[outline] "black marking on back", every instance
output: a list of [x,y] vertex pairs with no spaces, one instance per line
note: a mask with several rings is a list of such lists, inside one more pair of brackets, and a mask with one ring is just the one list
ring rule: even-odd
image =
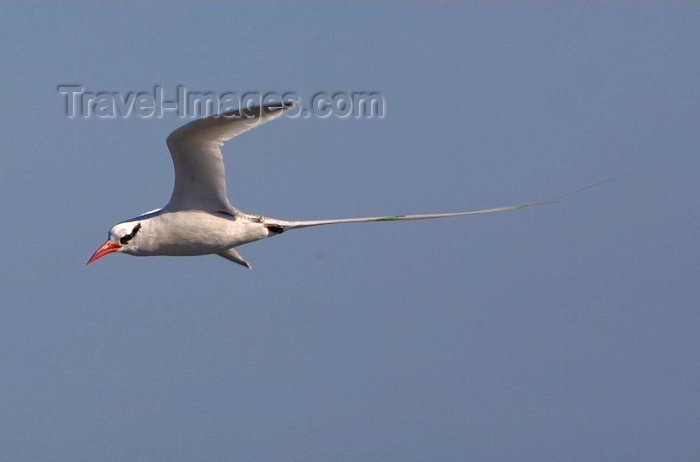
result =
[[229,212],[225,211],[216,211],[216,213],[220,214],[225,215],[234,219],[236,218],[235,215]]
[[128,243],[137,233],[141,228],[141,223],[139,223],[133,228],[131,233],[127,234],[120,238],[120,244],[124,245]]
[[273,233],[280,234],[285,231],[283,227],[276,224],[268,223],[267,224],[263,225]]

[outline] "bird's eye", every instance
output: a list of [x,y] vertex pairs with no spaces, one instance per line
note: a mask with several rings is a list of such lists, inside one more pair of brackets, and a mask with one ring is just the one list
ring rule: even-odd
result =
[[141,224],[139,223],[133,228],[131,233],[127,234],[120,238],[120,242],[123,246],[124,245],[130,241],[136,234],[140,229],[141,228]]

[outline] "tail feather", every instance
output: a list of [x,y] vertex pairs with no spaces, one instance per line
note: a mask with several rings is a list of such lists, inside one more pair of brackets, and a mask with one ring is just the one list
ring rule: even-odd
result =
[[515,205],[504,206],[492,208],[460,212],[404,215],[395,215],[366,217],[297,221],[275,220],[269,218],[269,224],[282,230],[278,232],[294,229],[333,224],[372,222],[418,220],[444,218],[462,216],[477,215],[501,212],[549,204],[556,202],[584,191],[618,179],[624,175],[620,175],[555,197],[547,199]]

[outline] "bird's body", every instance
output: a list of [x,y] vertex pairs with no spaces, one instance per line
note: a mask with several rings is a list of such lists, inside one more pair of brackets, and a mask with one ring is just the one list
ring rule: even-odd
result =
[[289,221],[245,213],[232,206],[227,199],[223,159],[221,147],[227,140],[278,117],[293,105],[281,104],[257,107],[193,121],[174,131],[167,139],[175,170],[175,186],[169,203],[164,207],[117,224],[110,230],[108,239],[89,259],[88,264],[110,253],[119,252],[137,256],[191,256],[216,254],[249,268],[249,263],[238,254],[236,247],[280,234],[287,230],[328,224],[429,219],[499,212],[549,203],[555,199],[467,212],[351,218],[309,221]]
[[130,223],[140,222],[142,226],[138,234],[122,252],[137,256],[154,256],[158,255],[175,256],[190,256],[220,253],[228,249],[268,237],[270,231],[262,225],[260,221],[242,214],[235,217],[219,213],[197,210],[175,211],[160,210],[157,212],[140,216],[125,223],[125,230],[130,231]]

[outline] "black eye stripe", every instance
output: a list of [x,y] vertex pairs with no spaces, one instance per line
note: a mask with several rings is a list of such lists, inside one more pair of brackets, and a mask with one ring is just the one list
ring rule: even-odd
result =
[[132,230],[132,232],[120,238],[120,242],[123,246],[124,245],[130,241],[136,234],[140,229],[141,227],[141,223],[138,223]]

